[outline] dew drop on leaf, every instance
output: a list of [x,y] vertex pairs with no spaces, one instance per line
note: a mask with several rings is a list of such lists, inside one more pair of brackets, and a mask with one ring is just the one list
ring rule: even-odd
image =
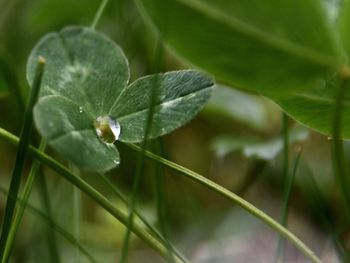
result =
[[111,144],[118,140],[120,133],[121,130],[120,125],[117,121],[111,118],[111,117],[107,115],[105,116],[100,116],[95,120],[94,125],[97,136],[105,143]]

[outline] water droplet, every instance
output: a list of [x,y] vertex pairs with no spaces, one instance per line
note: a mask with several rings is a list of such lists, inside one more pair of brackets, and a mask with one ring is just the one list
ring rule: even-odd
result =
[[81,105],[79,108],[79,112],[82,113],[83,111],[83,107]]
[[107,116],[100,116],[95,120],[94,125],[96,133],[101,140],[106,143],[111,144],[118,140],[121,130],[119,123],[115,120],[110,117],[111,116],[105,115]]
[[118,160],[113,160],[113,163],[117,165],[121,164],[120,163],[120,161]]

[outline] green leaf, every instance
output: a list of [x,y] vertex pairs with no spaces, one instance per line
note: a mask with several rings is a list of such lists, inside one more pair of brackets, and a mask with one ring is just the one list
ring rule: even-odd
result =
[[141,78],[132,83],[122,94],[119,99],[111,110],[111,115],[116,117],[122,128],[120,140],[126,142],[140,142],[144,136],[149,108],[149,103],[152,91],[152,86],[157,87],[157,93],[156,100],[153,106],[154,110],[153,121],[149,134],[149,138],[154,138],[168,133],[188,122],[196,115],[210,96],[213,84],[213,80],[202,73],[192,70],[183,70],[148,76]]
[[[299,121],[321,132],[331,134],[331,115],[334,93],[334,79],[341,68],[345,66],[347,59],[336,28],[336,22],[338,7],[335,1],[322,2],[315,0],[303,0],[263,1],[254,0],[246,1],[230,0],[232,1],[188,0],[139,0],[141,9],[147,14],[165,39],[176,52],[192,63],[215,75],[217,79],[221,80],[234,87],[259,93],[273,99],[290,115]],[[343,136],[350,138],[350,125],[343,127]],[[346,103],[344,116],[349,113],[350,109]],[[326,6],[333,6],[332,10],[328,8],[326,13]],[[350,95],[345,99],[350,102]]]
[[[30,83],[33,77],[33,62],[40,56],[46,57],[47,65],[42,84],[40,98],[34,110],[34,118],[37,128],[55,150],[79,167],[88,170],[104,172],[119,164],[119,152],[112,143],[117,139],[127,142],[142,142],[150,104],[150,100],[153,88],[157,89],[153,116],[149,138],[154,138],[170,132],[179,127],[194,117],[208,99],[213,85],[213,80],[205,75],[193,70],[187,70],[149,76],[139,79],[128,86],[129,70],[127,59],[121,49],[113,42],[105,36],[91,29],[77,26],[64,28],[60,33],[51,33],[44,37],[39,42],[33,50],[28,60],[27,69],[27,78]],[[115,132],[119,123],[121,133],[119,139],[119,131]]]

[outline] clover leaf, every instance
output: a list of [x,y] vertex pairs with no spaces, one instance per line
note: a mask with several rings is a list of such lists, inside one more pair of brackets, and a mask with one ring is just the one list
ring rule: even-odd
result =
[[39,99],[34,109],[34,121],[39,131],[42,135],[56,151],[80,168],[93,171],[106,171],[118,165],[120,159],[118,151],[113,142],[117,140],[136,143],[143,141],[150,109],[150,100],[153,95],[152,90],[156,90],[152,107],[153,116],[148,135],[148,139],[157,137],[168,133],[183,125],[196,115],[209,98],[214,84],[212,79],[204,74],[195,70],[183,70],[157,74],[143,77],[128,85],[129,75],[128,61],[120,47],[107,37],[89,28],[73,26],[65,28],[57,33],[51,33],[43,37],[34,48],[28,60],[27,67],[27,79],[30,84],[34,76],[34,69],[38,56],[44,56],[47,62],[46,69],[43,78]]

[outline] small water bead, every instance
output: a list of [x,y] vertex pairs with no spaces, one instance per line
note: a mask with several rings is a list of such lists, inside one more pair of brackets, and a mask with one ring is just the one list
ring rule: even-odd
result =
[[100,116],[95,120],[94,125],[96,133],[101,140],[106,143],[111,144],[118,140],[121,131],[120,124],[115,120],[110,117],[111,116],[105,115],[107,116]]

